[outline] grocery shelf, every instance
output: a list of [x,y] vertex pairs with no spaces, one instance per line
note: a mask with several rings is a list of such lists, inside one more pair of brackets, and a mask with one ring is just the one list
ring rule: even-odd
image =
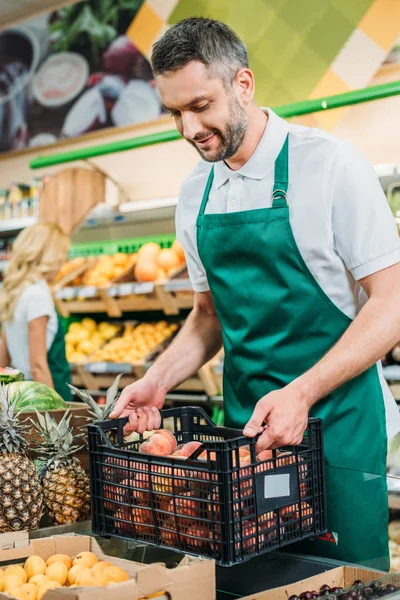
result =
[[[175,295],[166,289],[165,284],[149,283],[144,284],[134,283],[132,284],[123,284],[102,289],[91,286],[85,286],[81,288],[63,288],[54,292],[54,300],[58,311],[62,317],[66,318],[73,314],[104,313],[111,317],[118,318],[125,312],[163,311],[165,315],[178,315],[180,311],[193,308],[193,294]],[[126,286],[123,290],[127,295],[116,296],[121,285]]]
[[0,235],[3,233],[10,233],[17,232],[25,228],[33,225],[37,223],[38,219],[35,217],[24,217],[26,218],[8,219],[2,220],[0,224]]
[[[72,383],[77,387],[83,387],[88,390],[92,390],[97,391],[109,388],[115,380],[115,373],[93,373],[86,370],[82,364],[72,372]],[[182,384],[173,390],[175,392],[179,391],[186,392],[206,392],[207,398],[218,393],[217,385],[213,380],[207,364],[198,371],[197,375],[188,379]],[[136,381],[145,374],[144,366],[141,374],[136,366],[135,369],[136,373],[124,374],[120,381],[120,390],[128,385]]]

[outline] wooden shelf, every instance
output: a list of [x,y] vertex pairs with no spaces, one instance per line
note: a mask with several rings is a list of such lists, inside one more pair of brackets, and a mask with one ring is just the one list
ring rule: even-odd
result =
[[[174,391],[197,392],[205,392],[209,397],[217,395],[220,391],[217,383],[211,363],[208,363],[201,368],[196,375],[185,381],[181,386],[177,387]],[[115,379],[115,373],[95,373],[85,370],[84,365],[77,365],[72,372],[72,383],[77,387],[83,387],[89,390],[96,391],[109,388]],[[146,369],[141,365],[134,365],[134,372],[123,375],[120,381],[119,388],[121,389],[143,377]]]
[[112,296],[107,293],[107,289],[99,289],[96,298],[64,300],[54,294],[54,300],[58,311],[60,315],[67,318],[72,314],[106,313],[109,317],[120,318],[124,312],[131,312],[162,311],[166,315],[178,315],[181,310],[189,309],[193,308],[193,301],[194,295],[189,293],[182,294],[167,291],[163,285],[159,284],[155,284],[152,293],[144,295],[134,294],[117,298]]

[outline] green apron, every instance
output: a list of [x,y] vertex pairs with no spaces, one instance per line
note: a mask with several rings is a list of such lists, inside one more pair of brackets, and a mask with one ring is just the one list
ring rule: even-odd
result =
[[64,327],[61,319],[58,314],[58,328],[56,334],[47,354],[48,364],[52,376],[55,389],[65,401],[72,401],[72,396],[71,391],[67,384],[71,382],[71,377],[69,364],[66,358],[65,339]]
[[[284,387],[317,363],[345,332],[351,321],[325,294],[304,262],[293,235],[286,192],[288,188],[288,137],[276,161],[272,207],[231,213],[204,214],[214,176],[213,167],[210,173],[197,219],[197,242],[199,254],[205,269],[216,310],[222,327],[225,352],[224,371],[224,391],[225,425],[242,429],[251,416],[256,403],[267,393]],[[319,401],[312,409],[309,416],[323,418],[326,468],[328,534],[317,540],[305,541],[290,547],[294,550],[387,570],[389,566],[388,545],[388,502],[386,480],[387,437],[384,401],[376,365]],[[305,213],[303,218],[313,218]],[[266,206],[271,204],[266,197]]]

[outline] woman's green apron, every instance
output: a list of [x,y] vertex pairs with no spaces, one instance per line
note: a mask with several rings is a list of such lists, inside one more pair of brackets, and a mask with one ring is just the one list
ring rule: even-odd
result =
[[[345,332],[351,321],[324,293],[303,260],[294,238],[290,222],[290,188],[287,202],[288,180],[288,137],[275,163],[275,177],[271,209],[266,197],[266,208],[219,214],[204,214],[215,172],[211,169],[197,220],[197,241],[199,254],[205,269],[217,313],[222,326],[225,352],[224,375],[225,425],[242,428],[251,417],[255,404],[267,393],[284,387],[317,363]],[[323,539],[302,542],[292,549],[306,552],[388,570],[388,511],[386,477],[387,440],[384,402],[377,370],[374,366],[315,404],[309,415],[324,419],[328,520],[328,534]]]
[[53,380],[55,390],[56,390],[65,401],[71,401],[72,399],[71,391],[68,385],[71,381],[71,377],[69,364],[66,358],[65,341],[65,335],[62,320],[58,314],[58,328],[56,334],[47,354],[48,364]]

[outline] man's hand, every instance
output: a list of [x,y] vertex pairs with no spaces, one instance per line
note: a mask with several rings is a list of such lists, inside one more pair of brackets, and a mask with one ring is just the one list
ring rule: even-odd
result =
[[257,453],[267,449],[272,449],[288,445],[297,445],[301,443],[305,431],[308,423],[308,414],[310,405],[296,388],[290,385],[280,390],[274,391],[261,398],[256,405],[252,416],[244,429],[244,434],[248,437],[253,437],[259,433],[265,423],[264,431],[257,441],[256,450]]
[[123,391],[115,406],[115,407],[109,418],[129,417],[129,420],[124,429],[125,436],[135,431],[142,434],[147,430],[151,430],[158,429],[161,424],[161,416],[159,411],[162,407],[165,401],[166,392],[159,386],[158,382],[154,380],[149,376],[144,376],[143,378],[127,386]]

